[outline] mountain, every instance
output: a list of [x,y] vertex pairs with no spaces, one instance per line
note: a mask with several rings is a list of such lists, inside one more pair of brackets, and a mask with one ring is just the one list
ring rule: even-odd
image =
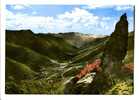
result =
[[70,58],[74,55],[74,51],[75,53],[77,49],[76,47],[72,45],[67,42],[66,41],[66,40],[59,37],[54,36],[54,35],[49,34],[43,35],[45,34],[33,34],[33,32],[29,30],[12,31],[8,31],[7,29],[6,34],[6,40],[8,43],[12,43],[18,45],[22,45],[20,46],[26,47],[39,53],[39,54],[48,56],[50,58],[60,61],[66,60]]
[[[116,25],[114,32],[109,36],[98,36],[74,32],[62,33],[55,34],[53,33],[41,34],[43,33],[34,33],[30,30],[6,30],[6,78],[6,82],[5,90],[6,94],[133,94],[133,77],[134,55],[134,32],[128,32],[128,26],[127,22],[126,14],[123,14],[120,18]],[[96,60],[97,59],[101,60],[101,72],[93,71],[88,73],[83,77],[76,82],[73,81],[76,77],[85,67],[88,63]]]
[[68,42],[73,45],[79,48],[83,46],[84,45],[88,44],[88,43],[93,41],[94,40],[99,37],[99,38],[104,36],[99,36],[91,34],[86,34],[74,32],[68,32],[66,33],[60,33],[55,35],[55,36],[63,38]]

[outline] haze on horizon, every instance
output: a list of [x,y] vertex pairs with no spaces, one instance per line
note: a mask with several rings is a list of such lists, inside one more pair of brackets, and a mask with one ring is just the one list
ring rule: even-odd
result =
[[18,30],[29,29],[36,33],[49,33],[72,32],[78,32],[86,34],[106,35],[110,35],[114,30],[116,22],[118,21],[120,17],[123,13],[127,13],[128,20],[129,24],[129,32],[134,30],[134,6],[129,5],[111,6],[104,6],[84,5],[21,5],[17,4],[19,5],[6,5],[6,29],[9,30]]

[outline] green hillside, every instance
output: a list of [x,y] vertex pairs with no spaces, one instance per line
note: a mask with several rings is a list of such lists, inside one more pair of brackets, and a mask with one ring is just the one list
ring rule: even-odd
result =
[[59,37],[55,37],[54,35],[48,34],[45,35],[41,34],[33,34],[33,32],[29,30],[22,30],[20,31],[6,31],[7,35],[6,33],[6,40],[7,42],[23,46],[27,48],[29,48],[43,55],[48,56],[48,57],[59,61],[68,60],[72,58],[74,56],[77,49],[76,47],[70,44],[65,40]]
[[58,66],[58,65],[57,63],[53,63],[50,58],[49,58],[46,56],[44,56],[34,51],[29,48],[24,47],[20,45],[18,45],[11,43],[6,43],[6,54],[8,57],[13,59],[19,62],[23,63],[27,65],[32,69],[36,71],[41,71],[39,70],[43,67],[46,68],[52,66]]
[[26,65],[22,63],[21,63],[9,58],[6,58],[6,81],[8,81],[8,79],[12,77],[13,78],[17,81],[19,81],[25,79],[29,79],[33,78],[36,73],[36,72],[31,69]]
[[[124,40],[127,40],[127,45],[121,43],[121,41],[117,42],[122,44],[124,48],[120,47],[115,42],[121,35],[115,31],[111,34],[117,33],[119,35],[114,35],[95,38],[78,33],[71,32],[67,33],[62,33],[56,34],[52,33],[46,34],[37,33],[39,34],[34,33],[30,30],[22,30],[16,31],[6,30],[6,78],[6,87],[5,85],[6,94],[133,94],[134,86],[133,88],[134,83],[133,78],[134,56],[134,32],[127,33],[128,37]],[[76,84],[72,84],[72,80],[89,61],[97,59],[98,58],[102,60],[101,68],[102,66],[102,72],[98,73],[94,72],[89,73],[89,75],[79,80]],[[114,59],[118,60],[111,60],[111,55],[117,55]],[[119,59],[117,58],[121,56],[125,57],[118,63]],[[113,47],[113,52],[108,52],[111,48],[109,47]],[[90,83],[85,83],[90,81],[90,80],[94,80]]]

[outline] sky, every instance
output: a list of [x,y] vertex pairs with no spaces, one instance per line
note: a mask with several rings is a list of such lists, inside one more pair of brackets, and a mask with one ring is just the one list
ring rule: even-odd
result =
[[134,27],[134,7],[130,5],[109,6],[89,5],[23,5],[17,4],[19,5],[6,5],[6,29],[10,30],[14,30],[29,29],[36,33],[50,33],[69,32],[78,32],[86,34],[106,35],[107,35],[111,34],[114,30],[116,22],[118,22],[120,17],[123,13],[127,13],[127,16],[129,24],[129,31],[133,31]]

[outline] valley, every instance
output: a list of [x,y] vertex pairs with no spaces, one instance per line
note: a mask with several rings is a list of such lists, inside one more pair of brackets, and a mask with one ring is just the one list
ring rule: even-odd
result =
[[[134,60],[134,32],[128,32],[128,27],[126,24],[127,19],[125,15],[122,15],[115,29],[113,33],[109,36],[99,36],[91,35],[80,33],[73,32],[65,33],[57,33],[59,34],[49,33],[44,34],[38,33],[34,33],[30,30],[6,30],[6,74],[6,85],[5,89],[7,94],[133,94],[133,72]],[[102,66],[101,64],[102,71],[98,73],[94,71],[87,74],[75,84],[72,83],[72,79],[79,73],[81,69],[83,69],[86,64],[93,60],[98,59],[98,58],[102,60]]]

